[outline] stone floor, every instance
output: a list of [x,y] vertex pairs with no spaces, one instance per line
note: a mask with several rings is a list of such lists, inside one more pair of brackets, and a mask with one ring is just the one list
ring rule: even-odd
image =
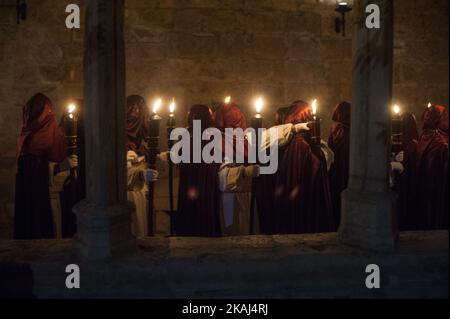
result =
[[[117,257],[108,261],[94,262],[82,261],[71,255],[71,240],[13,241],[0,241],[0,280],[0,294],[8,297],[32,295],[41,298],[259,298],[448,298],[448,231],[410,232],[402,233],[395,252],[387,254],[375,254],[356,250],[338,245],[336,233],[286,236],[255,236],[208,239],[202,238],[177,238],[159,237],[138,239],[136,251],[125,256]],[[65,266],[71,263],[79,264],[81,272],[81,289],[70,290],[65,287]],[[365,285],[365,266],[374,263],[380,266],[381,274],[381,289],[368,290]]]

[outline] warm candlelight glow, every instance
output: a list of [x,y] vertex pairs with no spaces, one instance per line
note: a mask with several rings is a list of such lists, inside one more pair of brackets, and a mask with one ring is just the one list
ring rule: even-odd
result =
[[313,115],[316,115],[317,113],[317,99],[314,99],[312,103],[312,111]]
[[175,99],[173,99],[169,107],[169,109],[170,113],[174,113],[175,108],[176,104],[175,103]]
[[67,110],[68,108],[68,113],[70,114],[74,113],[76,109],[76,105],[73,103],[71,103],[69,104]]
[[256,100],[255,104],[256,112],[259,114],[261,111],[264,105],[264,101],[263,101],[262,97],[260,97]]
[[224,101],[226,103],[224,104],[229,104],[231,101],[231,96],[227,96]]
[[400,112],[400,107],[398,105],[394,105],[393,110],[394,114],[398,115]]
[[427,107],[429,108],[433,107],[432,106],[431,102],[429,102]]
[[69,116],[70,119],[73,119],[74,117],[73,113],[74,113],[76,109],[76,105],[74,103],[70,103],[67,108],[67,109]]
[[158,111],[161,106],[162,102],[162,101],[163,100],[159,99],[154,102],[152,110],[154,114],[157,114]]

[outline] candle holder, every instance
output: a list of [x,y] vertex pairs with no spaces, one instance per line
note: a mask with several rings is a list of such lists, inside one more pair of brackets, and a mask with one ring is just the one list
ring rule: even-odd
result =
[[394,114],[391,119],[391,146],[392,152],[394,155],[399,153],[402,149],[403,129],[403,123],[402,116],[399,114]]
[[[160,124],[162,119],[159,115],[155,113],[150,119],[149,128],[148,145],[147,164],[149,169],[156,169],[156,157],[159,152]],[[148,236],[154,236],[154,206],[153,202],[154,196],[154,182],[150,180],[148,187],[148,200],[147,223],[147,230]]]
[[[169,200],[170,222],[170,232],[171,236],[175,236],[175,223],[174,206],[173,183],[173,164],[170,155],[168,156],[169,178]],[[171,133],[175,127],[176,123],[175,115],[171,112],[167,121],[167,134],[169,155],[174,144],[174,141],[170,139]]]
[[313,115],[313,120],[308,123],[310,128],[311,140],[313,144],[317,145],[321,143],[321,119],[315,115]]
[[78,146],[77,140],[78,138],[77,132],[78,118],[77,114],[72,110],[65,114],[64,119],[64,133],[68,148],[68,154],[71,155],[76,155]]

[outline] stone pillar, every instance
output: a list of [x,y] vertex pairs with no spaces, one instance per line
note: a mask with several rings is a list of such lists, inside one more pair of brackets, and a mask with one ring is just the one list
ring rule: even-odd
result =
[[[342,194],[342,214],[339,235],[340,241],[345,244],[378,251],[393,250],[397,236],[397,226],[395,208],[395,196],[389,187],[390,121],[390,107],[392,95],[393,53],[393,0],[361,0],[355,2],[355,21],[353,43],[353,76],[352,93],[350,159],[349,186]],[[376,4],[380,7],[380,29],[367,29],[365,22],[367,15],[365,8],[369,3]]]
[[86,4],[86,21],[84,69],[85,87],[84,91],[85,107],[86,166],[87,182],[87,198],[79,203],[74,209],[77,216],[78,231],[74,239],[74,248],[77,253],[90,259],[101,259],[110,257],[123,252],[132,250],[134,246],[134,240],[131,234],[131,210],[126,201],[125,96],[125,65],[123,31],[124,0],[88,0]]

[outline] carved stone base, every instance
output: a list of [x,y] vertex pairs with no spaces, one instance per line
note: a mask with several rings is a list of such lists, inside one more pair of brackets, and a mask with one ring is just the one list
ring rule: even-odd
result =
[[342,194],[342,210],[341,223],[339,229],[339,238],[342,243],[346,245],[382,252],[388,252],[393,250],[398,237],[397,215],[395,204],[395,194],[390,191],[383,193],[368,193],[347,189]]
[[96,260],[109,258],[131,252],[135,249],[135,239],[131,233],[131,208],[126,205],[117,205],[104,208],[90,203],[86,200],[83,200],[74,207],[74,211],[77,217],[77,233],[73,241],[73,247],[76,255],[90,259]]

